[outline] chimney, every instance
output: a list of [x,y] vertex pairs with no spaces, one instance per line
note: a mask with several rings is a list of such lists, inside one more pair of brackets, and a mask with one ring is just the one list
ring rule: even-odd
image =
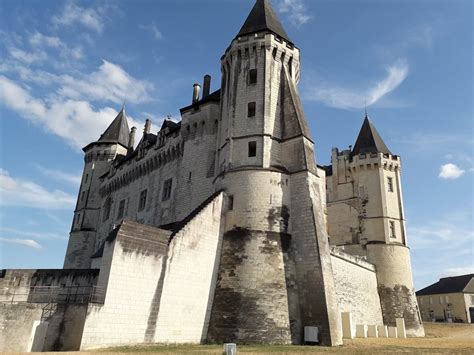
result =
[[200,86],[198,83],[195,83],[193,86],[193,95],[192,102],[193,104],[199,101]]
[[151,127],[151,121],[150,119],[146,119],[144,129],[144,134],[146,134],[150,133]]
[[210,92],[211,81],[211,77],[210,75],[206,75],[204,76],[203,85],[203,93],[202,97],[203,99],[208,96]]
[[130,132],[129,134],[128,149],[129,151],[133,150],[133,148],[135,140],[136,127],[132,127]]

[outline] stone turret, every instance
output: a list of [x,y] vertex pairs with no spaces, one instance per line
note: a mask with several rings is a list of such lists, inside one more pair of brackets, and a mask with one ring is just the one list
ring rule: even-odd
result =
[[229,341],[244,342],[303,343],[303,326],[314,325],[319,327],[321,343],[327,345],[340,345],[339,322],[324,214],[324,176],[315,165],[313,144],[296,87],[299,77],[299,51],[289,38],[268,1],[258,0],[241,29],[221,59],[222,84],[221,89],[222,120],[217,145],[217,168],[216,189],[225,189],[228,195],[226,220],[221,261],[208,335],[209,340],[215,342]]
[[376,266],[378,288],[384,321],[386,325],[395,326],[395,318],[405,318],[408,336],[423,336],[424,332],[414,291],[409,250],[407,243],[400,174],[401,166],[400,157],[392,153],[382,139],[367,114],[353,149],[340,152],[333,148],[331,175],[328,179],[328,215],[331,244],[343,246],[345,251],[352,254],[366,256],[368,260]]
[[89,268],[91,263],[90,257],[94,252],[97,247],[95,240],[97,223],[99,219],[100,210],[102,201],[99,193],[100,181],[100,177],[109,171],[111,163],[117,155],[126,155],[129,147],[130,133],[128,123],[126,116],[125,110],[123,107],[115,118],[98,140],[89,144],[83,148],[85,154],[84,161],[85,163],[81,181],[80,189],[76,206],[63,268]]

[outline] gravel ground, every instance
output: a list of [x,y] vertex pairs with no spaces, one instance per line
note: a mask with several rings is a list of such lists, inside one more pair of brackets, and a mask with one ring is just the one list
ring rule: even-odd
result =
[[[325,354],[329,353],[344,354],[362,354],[366,355],[386,353],[435,354],[474,354],[474,324],[459,324],[425,323],[425,329],[426,337],[422,338],[393,339],[387,338],[373,338],[346,340],[342,347],[296,346],[238,346],[238,353],[253,354]],[[90,351],[94,353],[120,354],[127,353],[134,353],[187,354],[222,354],[222,346],[204,345],[178,345],[174,346],[154,345],[121,347]]]

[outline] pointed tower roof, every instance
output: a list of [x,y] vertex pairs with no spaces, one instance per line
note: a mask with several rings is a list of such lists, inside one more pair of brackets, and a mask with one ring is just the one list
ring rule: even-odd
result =
[[101,136],[98,140],[98,142],[105,143],[118,143],[126,147],[128,146],[129,132],[130,132],[124,106],[109,126]]
[[392,154],[378,133],[373,124],[366,113],[364,121],[353,149],[350,156],[358,155],[356,154],[377,153]]
[[242,27],[239,32],[237,36],[241,36],[263,31],[270,31],[289,42],[293,43],[289,38],[286,32],[277,17],[271,5],[269,0],[257,0],[255,4]]

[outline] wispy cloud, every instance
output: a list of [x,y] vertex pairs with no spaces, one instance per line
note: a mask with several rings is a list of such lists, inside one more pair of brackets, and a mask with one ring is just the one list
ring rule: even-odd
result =
[[6,170],[0,169],[0,206],[18,206],[45,209],[70,209],[74,207],[75,203],[75,197],[61,190],[48,190],[34,182],[28,180],[13,178]]
[[79,186],[81,179],[81,174],[74,174],[66,173],[62,171],[54,169],[50,169],[45,167],[38,164],[35,164],[35,166],[38,170],[43,175],[59,181],[65,182],[74,186]]
[[418,250],[425,249],[438,248],[441,244],[447,250],[454,250],[461,251],[468,245],[474,241],[474,231],[472,228],[472,221],[470,227],[468,222],[466,226],[466,221],[461,221],[451,218],[445,218],[445,219],[421,226],[409,226],[408,231],[408,239],[411,247]]
[[146,30],[151,31],[151,32],[156,40],[162,40],[163,38],[163,34],[158,28],[157,26],[154,22],[150,25],[140,25],[140,28]]
[[446,163],[448,164],[441,165],[440,170],[439,177],[443,179],[456,179],[462,176],[465,172],[465,171],[460,168],[456,165],[452,163]]
[[340,86],[335,86],[328,83],[320,83],[315,87],[310,88],[307,97],[310,100],[319,101],[329,106],[344,109],[354,109],[363,108],[365,104],[369,106],[376,103],[382,98],[397,88],[406,78],[408,74],[408,63],[404,60],[400,60],[387,67],[387,75],[381,80],[376,82],[368,88],[364,89],[348,88]]
[[290,23],[296,27],[299,27],[308,22],[312,18],[302,0],[280,0],[278,4],[278,10],[282,13],[287,15],[289,19]]
[[53,25],[58,26],[72,26],[78,24],[89,29],[100,33],[103,29],[104,23],[103,25],[104,20],[103,16],[96,10],[92,8],[87,8],[81,7],[77,5],[72,1],[68,1],[63,8],[60,14],[53,16],[52,21]]
[[8,238],[1,237],[0,238],[0,242],[4,242],[6,243],[19,245],[34,249],[42,249],[42,246],[37,242],[31,239]]
[[472,264],[471,266],[459,267],[448,268],[446,271],[441,274],[441,277],[457,276],[462,275],[474,273],[474,267]]
[[56,36],[47,36],[37,31],[29,36],[28,40],[30,44],[35,51],[40,51],[40,53],[45,53],[45,50],[49,47],[58,50],[61,57],[66,58],[70,58],[78,60],[83,58],[84,54],[82,48],[79,46],[72,48],[69,47]]
[[0,227],[0,233],[12,235],[13,237],[18,239],[25,238],[29,238],[49,240],[63,240],[68,239],[68,233],[61,234],[55,233],[30,232],[6,227]]

